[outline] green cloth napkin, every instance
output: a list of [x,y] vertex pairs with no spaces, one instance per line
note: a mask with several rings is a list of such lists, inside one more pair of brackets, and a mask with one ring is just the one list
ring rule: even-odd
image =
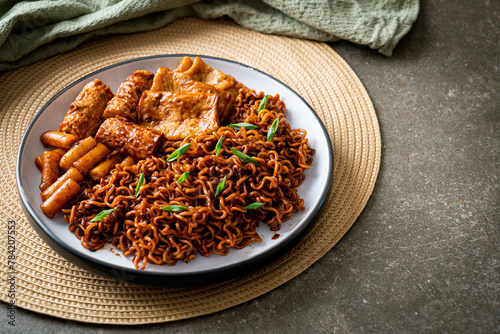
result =
[[359,44],[367,45],[385,55],[390,56],[397,43],[410,29],[417,16],[419,8],[419,0],[290,0],[286,1],[270,0],[241,0],[237,1],[207,0],[149,0],[54,0],[24,1],[0,0],[0,71],[14,69],[73,48],[89,38],[108,34],[140,32],[156,29],[182,17],[195,16],[204,19],[213,19],[223,17],[229,17],[242,26],[260,32],[323,41],[347,40]]

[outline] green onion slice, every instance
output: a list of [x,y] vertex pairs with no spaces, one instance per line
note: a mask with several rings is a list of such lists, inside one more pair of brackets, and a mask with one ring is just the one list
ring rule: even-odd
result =
[[174,205],[170,205],[159,208],[162,210],[174,212],[179,212],[187,210],[188,208],[184,206]]
[[214,197],[214,198],[218,196],[222,191],[224,188],[226,179],[226,175],[219,183],[216,189],[216,191]]
[[244,128],[248,130],[256,129],[259,127],[253,124],[245,123],[238,123],[236,124],[230,124],[229,126],[237,130],[241,130],[239,129]]
[[218,141],[215,148],[215,152],[216,156],[218,156],[221,150],[223,141],[223,137],[221,136]]
[[89,221],[91,222],[94,222],[103,220],[106,216],[115,210],[117,209],[115,208],[111,208],[113,209],[104,210],[102,211],[93,218]]
[[175,160],[180,156],[186,153],[188,150],[191,144],[190,143],[186,143],[188,144],[185,144],[173,152],[168,156],[167,161],[170,162]]
[[188,171],[186,172],[185,172],[178,178],[177,183],[179,184],[185,181],[189,175],[191,173]]
[[268,142],[272,141],[273,138],[278,128],[279,123],[280,119],[280,117],[277,117],[273,122],[267,134],[267,140]]
[[250,204],[243,208],[246,209],[257,209],[263,206],[266,203],[264,203],[255,202]]
[[138,182],[135,189],[135,197],[137,198],[139,194],[139,191],[143,184],[144,180],[144,173],[141,173],[140,177],[139,178]]
[[248,163],[252,163],[256,165],[260,165],[260,163],[256,160],[241,152],[233,148],[231,148],[232,153],[244,161]]
[[265,95],[265,96],[261,101],[259,105],[257,110],[257,114],[261,112],[260,111],[266,108],[268,99],[269,97],[269,95]]

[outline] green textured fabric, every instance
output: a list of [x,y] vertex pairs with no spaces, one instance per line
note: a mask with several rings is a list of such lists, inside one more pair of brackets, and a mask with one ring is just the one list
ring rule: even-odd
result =
[[203,0],[152,0],[148,1],[128,0],[59,0],[25,1],[0,0],[0,71],[19,67],[73,48],[89,38],[108,34],[140,32],[156,29],[182,17],[195,16],[204,19],[214,19],[227,16],[246,28],[261,32],[322,41],[331,41],[346,40],[359,44],[367,45],[385,55],[390,56],[397,43],[410,29],[418,14],[419,8],[419,0],[290,0],[286,1],[268,0],[211,1]]

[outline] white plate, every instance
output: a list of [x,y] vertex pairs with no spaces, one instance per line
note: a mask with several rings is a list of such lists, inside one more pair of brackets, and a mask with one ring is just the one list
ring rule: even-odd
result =
[[241,250],[231,249],[227,256],[213,255],[209,257],[198,256],[187,264],[180,261],[174,266],[147,264],[146,270],[136,270],[132,262],[132,256],[124,256],[110,245],[98,251],[93,252],[83,248],[75,235],[68,230],[68,225],[60,213],[53,219],[47,218],[40,209],[41,199],[38,187],[41,175],[34,163],[35,157],[45,150],[39,139],[41,134],[48,130],[57,130],[69,107],[86,83],[99,78],[115,92],[119,85],[133,72],[139,69],[148,70],[154,73],[162,65],[174,70],[183,55],[161,55],[136,59],[120,63],[101,69],[78,80],[55,95],[37,114],[29,126],[23,138],[20,148],[17,165],[17,184],[23,208],[32,225],[42,238],[60,254],[76,264],[104,275],[112,276],[120,280],[150,284],[182,285],[202,283],[222,279],[226,279],[263,265],[268,261],[278,256],[298,241],[313,221],[329,190],[333,172],[333,159],[331,143],[323,124],[311,107],[296,93],[280,81],[262,72],[248,66],[224,59],[201,56],[204,61],[212,67],[230,75],[249,88],[272,95],[279,94],[287,107],[287,120],[293,128],[302,128],[306,130],[310,146],[316,150],[311,168],[305,172],[306,178],[298,190],[299,196],[305,200],[305,210],[292,215],[291,219],[283,224],[278,233],[280,237],[273,239],[274,234],[264,223],[259,227],[258,232],[263,241],[254,243]]

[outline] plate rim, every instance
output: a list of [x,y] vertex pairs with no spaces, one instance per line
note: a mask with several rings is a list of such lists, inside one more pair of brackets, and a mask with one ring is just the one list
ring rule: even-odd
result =
[[[272,260],[276,260],[278,254],[290,249],[306,236],[305,232],[313,226],[316,218],[327,197],[332,185],[334,166],[333,146],[329,135],[323,122],[316,112],[304,98],[288,85],[273,76],[254,67],[230,59],[198,54],[182,53],[180,54],[159,54],[134,58],[111,64],[98,69],[73,81],[51,97],[37,112],[24,132],[18,151],[16,162],[16,184],[21,206],[26,217],[39,236],[55,251],[70,262],[89,271],[108,277],[131,283],[168,286],[185,286],[208,283],[206,282],[197,282],[199,278],[204,277],[211,283],[216,281],[227,280],[264,266]],[[92,257],[70,246],[48,228],[35,212],[22,186],[21,173],[22,154],[29,134],[39,118],[44,112],[57,98],[76,85],[89,78],[107,70],[127,64],[152,59],[186,57],[184,56],[197,57],[230,63],[237,66],[252,70],[277,82],[289,90],[307,106],[318,123],[326,140],[327,152],[320,152],[328,155],[329,159],[326,181],[319,198],[304,219],[307,220],[296,230],[291,238],[250,258],[218,268],[205,269],[197,272],[177,272],[149,271],[133,268],[127,268]]]

